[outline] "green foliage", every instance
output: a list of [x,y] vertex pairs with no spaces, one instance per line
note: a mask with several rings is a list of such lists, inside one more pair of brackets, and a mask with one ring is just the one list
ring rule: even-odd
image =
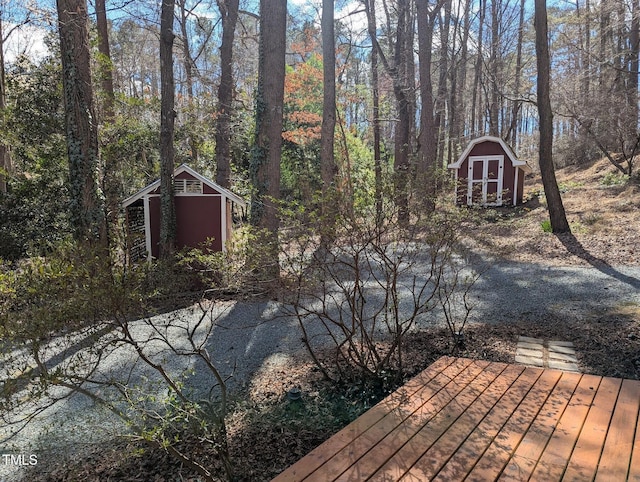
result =
[[19,58],[7,72],[7,92],[9,108],[5,114],[0,132],[3,141],[12,146],[11,156],[16,169],[8,184],[8,193],[0,196],[0,257],[9,260],[16,260],[26,255],[28,249],[57,242],[67,237],[69,230],[68,205],[69,201],[67,181],[68,172],[60,82],[60,71],[58,63],[49,58],[36,65],[25,58]]
[[119,197],[125,197],[134,193],[159,177],[158,126],[155,122],[150,122],[135,117],[119,116],[112,123],[105,125],[101,131],[102,146],[102,156],[106,159],[117,159],[118,171],[114,174],[117,178],[118,184],[123,190]]
[[123,313],[136,309],[141,300],[142,272],[122,268],[112,271],[103,256],[76,245],[69,240],[38,248],[43,255],[30,257],[21,261],[14,267],[4,266],[4,274],[0,280],[0,291],[9,295],[0,307],[0,319],[5,332],[15,338],[46,337],[61,330],[67,330],[94,323],[111,313],[114,305]]
[[[11,106],[5,116],[6,125],[2,129],[3,140],[12,147],[12,154],[16,167],[19,171],[28,173],[57,170],[66,164],[66,145],[64,139],[64,116],[60,78],[60,64],[49,57],[37,65],[22,56],[6,73],[7,91],[7,105]],[[49,176],[56,176],[51,172]]]
[[[356,212],[362,213],[373,206],[375,202],[375,180],[373,152],[364,139],[358,135],[355,129],[345,129],[343,138],[343,132],[339,129],[336,139],[336,161],[343,166],[350,166],[350,172],[353,195],[353,207]],[[388,166],[383,166],[383,175],[388,177]]]
[[[175,289],[184,289],[193,274],[177,264],[161,263],[150,267],[146,264],[130,267],[112,264],[104,252],[93,251],[69,241],[50,247],[46,256],[31,257],[14,266],[0,265],[0,333],[4,348],[0,355],[0,367],[3,382],[0,386],[0,418],[7,426],[28,423],[28,416],[56,402],[61,389],[78,392],[120,417],[139,438],[165,450],[209,481],[212,474],[188,453],[181,453],[179,445],[186,437],[193,437],[201,444],[209,444],[219,456],[228,475],[232,473],[226,445],[225,413],[226,393],[224,382],[204,347],[216,323],[216,317],[204,307],[201,316],[166,316],[155,319],[140,316],[166,302],[174,310],[181,295]],[[184,381],[193,374],[195,360],[203,362],[212,386],[211,392],[198,386],[192,392],[186,389]],[[115,371],[108,362],[105,372],[102,362],[115,352],[120,363]],[[220,394],[219,400],[213,395],[215,386]],[[174,299],[165,300],[169,293],[173,293]],[[186,363],[176,362],[176,358],[183,358]]]
[[263,292],[265,288],[262,277],[264,270],[265,258],[271,264],[269,256],[272,251],[267,245],[267,240],[271,237],[269,231],[249,225],[245,225],[235,229],[226,245],[226,251],[220,252],[208,251],[206,247],[186,250],[178,255],[177,266],[184,271],[196,277],[201,288],[210,292],[223,293],[227,295],[234,294],[251,294],[257,292]]
[[630,178],[629,176],[618,171],[613,172],[609,172],[601,179],[600,183],[604,186],[618,186],[626,184]]
[[545,220],[540,223],[541,225],[542,230],[546,233],[550,233],[552,232],[552,228],[550,220]]
[[52,171],[41,171],[43,172],[29,177],[23,176],[13,177],[10,185],[11,189],[6,195],[0,194],[0,257],[9,260],[15,261],[25,256],[29,250],[36,255],[46,251],[46,245],[54,244],[66,238],[69,232],[68,201],[68,194],[65,182],[60,172]]
[[577,181],[568,181],[564,182],[561,182],[557,185],[561,193],[565,193],[571,190],[577,189],[583,187],[584,183]]
[[281,170],[281,193],[283,200],[290,201],[297,201],[308,200],[313,197],[313,193],[317,191],[321,188],[320,166],[320,146],[318,141],[310,143],[306,145],[301,145],[284,140],[283,144]]

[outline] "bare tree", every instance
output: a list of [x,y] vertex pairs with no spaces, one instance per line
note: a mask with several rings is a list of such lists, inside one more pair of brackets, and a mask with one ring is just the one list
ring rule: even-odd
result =
[[483,68],[484,42],[484,32],[486,13],[486,8],[487,0],[479,0],[479,17],[477,43],[477,53],[474,71],[474,76],[471,107],[471,120],[470,124],[472,135],[476,135],[484,132],[484,119],[482,105],[482,99],[481,84]]
[[106,0],[95,0],[96,23],[98,38],[98,49],[100,54],[99,63],[98,61],[102,100],[103,116],[105,121],[112,121],[114,116],[114,102],[115,98],[113,80],[113,65],[111,59],[108,28],[108,24],[106,12]]
[[161,106],[160,148],[161,168],[160,201],[161,211],[160,234],[160,257],[169,258],[174,252],[176,233],[176,219],[174,197],[173,175],[174,171],[174,150],[175,102],[175,96],[173,62],[173,49],[174,37],[173,28],[175,4],[174,0],[162,0],[161,12],[160,40]]
[[[409,79],[408,75],[411,70],[408,57],[413,55],[413,49],[410,40],[411,36],[409,31],[413,25],[410,0],[398,0],[397,5],[397,21],[395,41],[389,37],[389,42],[392,46],[393,58],[393,63],[389,62],[375,32],[369,31],[373,46],[377,51],[379,59],[392,81],[396,107],[397,120],[394,132],[394,140],[395,202],[398,207],[398,215],[404,225],[409,223],[410,160],[410,150],[412,126],[413,120],[411,116],[412,109],[409,90],[413,89],[414,78]],[[368,17],[371,19],[371,2],[364,2]],[[391,19],[385,2],[384,3],[387,19]]]
[[[0,11],[0,115],[4,121],[6,106],[5,78],[4,53],[4,38],[2,24],[2,11]],[[7,176],[11,170],[11,160],[9,146],[0,140],[0,193],[7,193]]]
[[[0,124],[4,125],[7,106],[6,101],[5,57],[4,53],[7,42],[12,34],[24,26],[29,24],[32,20],[31,10],[27,9],[26,13],[18,20],[12,13],[16,6],[5,0],[0,1],[0,2]],[[7,181],[8,175],[13,171],[13,164],[11,152],[11,146],[4,140],[0,140],[0,193],[7,193]],[[8,22],[12,25],[5,31],[4,26]]]
[[325,195],[334,183],[337,170],[334,153],[334,144],[336,117],[335,41],[334,12],[334,0],[323,0],[322,9],[322,19],[321,23],[322,33],[323,69],[323,107],[321,131],[321,169],[323,185],[322,190]]
[[436,18],[443,2],[439,2],[431,8],[427,0],[416,0],[417,10],[418,46],[421,106],[420,121],[420,128],[418,140],[418,186],[422,186],[431,210],[435,207],[434,198],[436,190],[435,177],[437,154],[437,145],[438,139],[437,132],[438,126],[434,117],[434,102],[433,85],[431,77],[433,37]]
[[[179,9],[178,19],[179,23],[183,65],[184,71],[187,96],[187,125],[190,127],[188,135],[188,141],[192,162],[198,163],[200,149],[198,137],[195,132],[196,119],[197,115],[194,109],[194,77],[197,73],[197,68],[193,53],[188,29],[189,21],[193,14],[194,7],[189,8],[186,0],[177,0],[177,5]],[[197,7],[201,2],[196,2]]]
[[632,123],[635,121],[637,123],[639,115],[638,98],[638,79],[640,63],[640,0],[632,0],[632,6],[631,13],[632,17],[631,24],[629,31],[629,41],[630,49],[629,54],[630,60],[628,74],[629,78],[628,83],[628,104],[631,108],[630,118]]
[[220,81],[218,89],[218,116],[216,122],[216,182],[224,188],[230,188],[231,125],[233,94],[233,48],[236,24],[238,19],[239,0],[217,0],[218,6],[222,20],[222,42],[220,48]]
[[58,24],[62,62],[67,148],[69,160],[69,178],[71,205],[71,218],[76,238],[81,241],[103,245],[106,241],[106,233],[103,207],[98,185],[98,135],[92,87],[86,0],[57,0]]
[[546,0],[535,0],[536,55],[538,72],[537,77],[537,94],[540,131],[539,162],[553,233],[570,233],[570,227],[567,220],[556,178],[552,155],[553,133],[553,115],[550,98],[550,63],[548,42],[547,23]]
[[[318,367],[327,378],[337,381],[349,381],[386,388],[404,377],[405,340],[423,318],[439,306],[445,310],[453,333],[462,331],[470,309],[466,294],[477,276],[472,274],[468,283],[463,282],[467,268],[463,260],[454,254],[461,218],[455,215],[425,214],[418,205],[412,213],[411,226],[403,226],[395,210],[386,211],[378,224],[371,223],[369,218],[359,218],[348,213],[338,217],[336,228],[337,238],[330,250],[318,257],[316,227],[300,220],[284,233],[287,248],[282,254],[284,276],[290,287],[284,308],[297,319],[303,334],[302,341]],[[459,311],[451,306],[459,299],[465,300]]]
[[519,97],[520,97],[521,80],[523,67],[522,62],[522,48],[524,33],[525,0],[521,0],[520,4],[518,36],[516,51],[516,59],[514,85],[514,100],[512,101],[511,120],[508,131],[506,135],[506,139],[511,141],[511,144],[515,146],[517,141],[518,120],[522,102]]
[[380,90],[379,81],[378,52],[377,48],[373,45],[376,40],[376,32],[377,28],[375,0],[365,0],[365,8],[367,16],[367,26],[369,37],[372,43],[371,60],[372,113],[373,144],[374,162],[375,190],[375,202],[376,222],[377,226],[381,223],[383,206],[382,175],[381,142],[380,109]]
[[280,157],[281,153],[284,92],[286,32],[286,0],[269,1],[264,0],[260,1],[260,43],[258,85],[256,105],[256,131],[255,144],[252,156],[252,171],[255,190],[251,211],[253,224],[266,229],[276,237],[279,225],[276,202],[280,197]]
[[[111,58],[105,0],[96,0],[95,5],[99,57],[98,62],[98,74],[100,78],[100,93],[99,98],[102,102],[102,123],[110,123],[114,121],[115,115],[114,107],[115,97],[113,78],[113,64]],[[105,195],[106,225],[107,235],[109,244],[113,245],[113,239],[117,234],[118,213],[122,190],[119,180],[120,163],[118,155],[112,151],[106,151],[102,149],[103,165],[103,190]],[[102,139],[100,143],[103,147],[108,140]]]

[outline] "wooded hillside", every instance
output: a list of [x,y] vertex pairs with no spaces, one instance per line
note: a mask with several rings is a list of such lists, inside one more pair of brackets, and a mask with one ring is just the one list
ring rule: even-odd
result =
[[[172,138],[175,166],[184,162],[253,201],[254,221],[264,202],[263,193],[285,200],[309,202],[313,195],[332,186],[354,208],[376,206],[379,213],[387,181],[392,181],[401,218],[412,192],[431,198],[439,184],[431,176],[456,159],[471,138],[487,134],[503,138],[523,158],[537,163],[538,144],[537,79],[532,2],[508,0],[478,1],[375,0],[327,2],[288,2],[286,15],[262,32],[259,3],[220,0],[216,3],[177,0],[171,20],[161,25],[158,2],[98,2],[88,10],[85,0],[58,2],[57,9],[25,7],[21,2],[3,0],[0,15],[4,48],[14,47],[22,30],[46,36],[47,55],[34,57],[27,54],[1,58],[0,107],[2,119],[0,188],[4,213],[0,225],[0,256],[11,260],[24,256],[30,244],[76,236],[98,236],[103,228],[92,223],[113,224],[107,231],[113,244],[119,201],[159,176],[168,155],[160,143],[162,101],[172,88],[175,131],[164,133]],[[638,122],[638,65],[640,10],[637,0],[607,0],[597,3],[581,0],[571,4],[547,4],[550,57],[550,95],[553,115],[554,159],[557,165],[583,163],[605,155],[622,175],[634,176],[633,159],[640,149]],[[283,89],[270,84],[279,61],[285,73],[282,106],[272,106],[282,114],[282,147],[259,125],[273,89]],[[171,38],[173,66],[169,73],[174,82],[162,85],[161,40]],[[69,54],[69,34],[87,48],[87,54]],[[80,120],[72,115],[74,101],[84,102],[74,112],[90,114],[85,128],[78,130]],[[267,182],[259,165],[267,160],[280,185],[274,190],[275,177]],[[263,36],[283,36],[285,52],[271,52],[275,42]],[[261,81],[258,66],[274,54],[277,64],[267,64]],[[260,161],[268,134],[273,151]],[[81,12],[76,23],[68,23],[66,13]],[[82,131],[98,140],[73,140]],[[264,2],[270,16],[275,6]],[[68,89],[83,86],[83,94]]]

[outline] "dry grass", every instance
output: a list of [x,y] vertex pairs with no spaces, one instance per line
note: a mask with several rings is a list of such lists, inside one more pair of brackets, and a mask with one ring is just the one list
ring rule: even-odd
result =
[[608,185],[602,183],[608,176],[616,180],[617,170],[604,159],[586,166],[571,166],[558,171],[557,176],[567,217],[572,230],[572,236],[556,236],[544,232],[541,225],[548,217],[542,183],[539,175],[532,175],[525,181],[525,204],[517,208],[492,209],[479,214],[484,222],[471,226],[466,241],[469,247],[514,261],[586,266],[599,262],[613,265],[640,265],[640,185],[636,182]]

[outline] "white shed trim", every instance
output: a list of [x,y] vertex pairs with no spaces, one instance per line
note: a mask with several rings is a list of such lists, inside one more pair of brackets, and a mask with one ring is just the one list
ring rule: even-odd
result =
[[518,160],[512,150],[501,138],[493,136],[482,136],[471,141],[456,162],[449,164],[447,168],[454,169],[459,169],[464,161],[469,155],[474,147],[478,144],[485,142],[494,142],[500,144],[504,151],[505,151],[513,166],[521,167],[526,172],[530,172],[531,170],[530,166],[525,162],[527,161]]
[[[223,198],[229,198],[231,201],[244,207],[246,206],[246,202],[237,195],[229,190],[222,187],[197,172],[185,164],[183,164],[174,171],[174,177],[184,172],[189,174],[215,190],[221,194]],[[122,203],[122,207],[125,208],[142,198],[144,196],[151,193],[160,186],[160,180],[158,179],[126,199]],[[203,195],[194,193],[193,195]]]
[[147,261],[151,262],[152,258],[152,243],[151,236],[150,213],[149,205],[150,203],[150,198],[147,194],[143,197],[144,213],[145,235],[145,246],[147,253]]

